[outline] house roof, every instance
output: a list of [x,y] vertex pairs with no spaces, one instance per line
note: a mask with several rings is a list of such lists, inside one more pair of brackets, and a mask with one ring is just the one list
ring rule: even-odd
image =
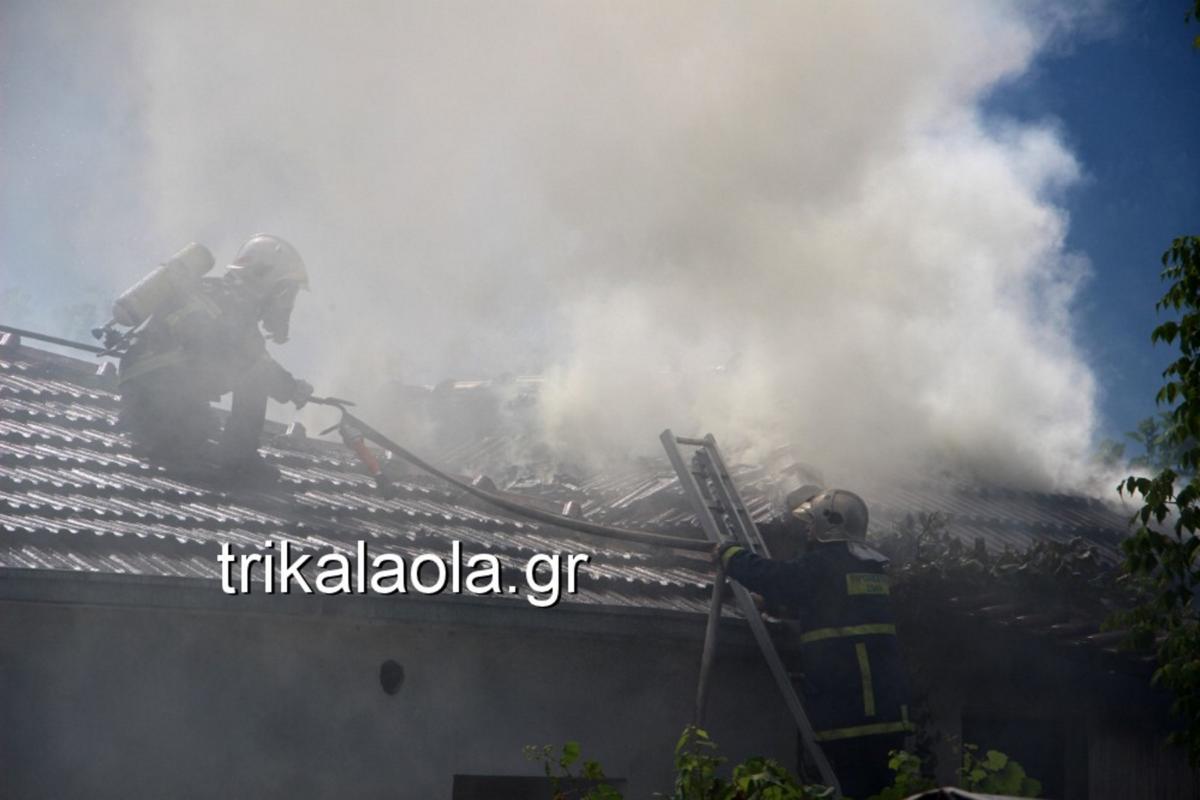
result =
[[704,613],[711,579],[706,563],[630,547],[493,514],[434,480],[412,475],[396,482],[396,496],[381,497],[354,458],[341,444],[286,434],[281,426],[270,425],[261,453],[281,469],[281,481],[269,491],[244,491],[179,476],[136,455],[117,426],[117,397],[111,375],[97,375],[95,364],[11,344],[0,349],[0,568],[213,580],[221,578],[216,556],[223,541],[235,552],[262,551],[268,541],[288,541],[294,553],[353,552],[356,541],[367,540],[371,553],[395,553],[409,559],[425,552],[449,555],[451,540],[461,541],[464,555],[488,551],[519,573],[529,556],[540,551],[590,553],[592,562],[582,567],[579,593],[562,598],[567,603]]
[[[425,552],[449,554],[450,540],[460,541],[466,554],[485,551],[496,554],[507,569],[520,570],[534,552],[580,552],[592,555],[581,571],[579,593],[563,597],[563,603],[605,609],[637,609],[689,615],[706,613],[712,573],[702,556],[616,542],[500,515],[430,477],[401,471],[395,497],[380,497],[356,460],[340,443],[316,440],[269,422],[261,452],[281,470],[282,480],[268,491],[239,490],[175,474],[136,455],[117,427],[117,398],[111,369],[98,371],[95,362],[68,358],[23,345],[11,335],[0,341],[0,569],[216,581],[220,575],[216,557],[223,542],[235,552],[261,552],[268,542],[288,541],[296,553],[352,552],[356,541],[367,540],[373,553],[390,552],[410,558]],[[1020,547],[1041,537],[1064,541],[1079,535],[1113,555],[1125,518],[1096,499],[991,489],[920,487],[888,490],[868,497],[877,527],[921,511],[942,511],[953,516],[952,530],[967,538],[981,537],[991,548]],[[702,537],[666,464],[646,463],[583,478],[534,479],[518,471],[496,474],[495,454],[512,451],[487,438],[442,456],[451,467],[473,475],[493,457],[491,477],[508,490],[555,505],[573,499],[591,521]],[[738,466],[734,475],[756,517],[769,514],[769,473],[758,467]],[[517,598],[499,596],[495,603],[517,603]]]

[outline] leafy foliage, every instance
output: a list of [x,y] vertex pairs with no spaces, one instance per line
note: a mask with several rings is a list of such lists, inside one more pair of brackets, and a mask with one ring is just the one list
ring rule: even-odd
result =
[[[1043,788],[1039,780],[1029,777],[1022,766],[1007,755],[997,750],[987,750],[983,758],[978,757],[979,747],[973,744],[965,744],[962,748],[962,765],[958,771],[958,787],[970,791],[1019,797],[1037,797]],[[866,800],[902,800],[910,796],[936,787],[936,783],[922,774],[921,761],[916,755],[902,751],[891,751],[889,767],[896,775],[892,785]]]
[[717,746],[703,729],[689,726],[683,732],[676,745],[674,763],[676,776],[671,799],[676,800],[691,798],[698,800],[714,800],[723,794],[728,785],[718,777],[718,769],[727,760],[719,755]]
[[726,780],[718,775],[718,770],[727,760],[718,754],[717,746],[703,729],[690,725],[683,732],[675,748],[675,762],[676,780],[668,800],[813,800],[835,797],[832,787],[804,785],[778,762],[760,757],[751,758],[735,766],[730,779]]
[[978,746],[966,743],[963,748],[963,764],[959,771],[959,782],[961,787],[969,791],[1024,797],[1038,797],[1042,788],[1040,781],[1027,776],[1022,766],[1005,754],[995,750],[987,750],[983,758],[978,757]]
[[1116,611],[1132,607],[1141,596],[1137,585],[1124,578],[1118,567],[1102,558],[1091,544],[1079,537],[1063,542],[1039,540],[1024,551],[989,552],[981,538],[969,547],[951,532],[951,517],[935,512],[909,515],[872,543],[891,560],[890,572],[896,597],[913,604],[937,603],[949,595],[985,588],[992,592],[1007,590],[1015,597],[1026,599],[1036,598],[1044,607],[1075,611],[1099,620]]
[[[778,762],[760,757],[753,757],[733,767],[729,778],[720,777],[719,772],[727,761],[705,730],[690,725],[684,730],[674,750],[675,781],[671,795],[657,795],[664,800],[834,800],[834,789],[822,786],[804,785]],[[558,753],[550,744],[542,747],[526,746],[525,758],[541,762],[545,773],[552,783],[552,800],[623,800],[623,795],[607,783],[603,770],[597,762],[584,759],[580,773],[575,773],[572,768],[582,758],[578,742],[567,742]]]
[[1127,433],[1127,437],[1141,446],[1145,454],[1130,461],[1130,468],[1160,471],[1167,468],[1176,468],[1181,464],[1184,453],[1197,443],[1190,437],[1184,442],[1175,441],[1171,435],[1172,419],[1170,412],[1160,412],[1159,414],[1142,420],[1135,431]]
[[[733,766],[727,779],[720,774],[727,760],[705,730],[689,725],[681,734],[674,751],[675,781],[670,795],[655,794],[657,800],[834,800],[837,796],[831,787],[804,784],[775,760],[753,757]],[[570,741],[557,752],[553,746],[525,747],[527,759],[541,762],[545,773],[552,783],[552,800],[623,800],[623,795],[607,783],[603,769],[596,761],[584,760],[578,774],[572,768],[582,760],[579,742]],[[1041,783],[1028,777],[1021,765],[1000,751],[988,750],[983,758],[977,757],[978,747],[969,743],[962,748],[963,762],[958,774],[960,787],[968,790],[1035,798],[1041,790]],[[903,751],[891,751],[888,765],[896,774],[893,785],[867,800],[899,800],[937,786],[923,771],[919,756]]]
[[936,787],[936,782],[922,773],[922,759],[916,755],[905,751],[891,751],[888,766],[895,774],[893,784],[866,800],[902,800],[910,796]]
[[1166,406],[1164,444],[1180,448],[1173,464],[1166,465],[1151,477],[1130,476],[1117,487],[1121,492],[1141,497],[1143,505],[1133,519],[1137,531],[1123,543],[1129,573],[1150,587],[1149,597],[1117,620],[1132,628],[1134,641],[1141,644],[1157,643],[1159,666],[1152,680],[1170,689],[1176,698],[1172,709],[1181,718],[1183,729],[1172,734],[1171,739],[1186,747],[1191,763],[1200,766],[1200,612],[1196,599],[1200,589],[1197,528],[1200,524],[1200,444],[1200,313],[1200,237],[1177,237],[1162,257],[1163,279],[1171,284],[1156,308],[1178,316],[1155,327],[1151,340],[1177,346],[1180,354],[1163,373],[1165,381],[1156,398]]
[[527,746],[523,749],[527,760],[542,762],[544,774],[552,782],[552,800],[622,800],[622,794],[609,784],[600,764],[594,760],[583,760],[577,773],[572,767],[581,760],[581,745],[575,741],[567,741],[558,753],[550,744],[541,747]]

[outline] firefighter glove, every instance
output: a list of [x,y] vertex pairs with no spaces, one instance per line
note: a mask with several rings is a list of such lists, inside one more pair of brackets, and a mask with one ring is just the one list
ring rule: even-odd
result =
[[314,392],[314,387],[304,380],[296,379],[293,390],[291,400],[295,405],[297,409],[303,408],[312,396]]

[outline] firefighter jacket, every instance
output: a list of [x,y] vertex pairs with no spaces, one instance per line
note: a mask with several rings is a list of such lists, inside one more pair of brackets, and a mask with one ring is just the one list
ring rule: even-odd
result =
[[797,618],[804,676],[800,687],[819,742],[875,735],[909,731],[907,678],[898,649],[884,556],[862,543],[840,541],[814,544],[807,552],[790,561],[770,560],[738,548],[727,548],[722,554],[728,575],[750,590],[762,594],[769,607]]
[[226,281],[216,278],[206,278],[187,296],[165,308],[157,310],[135,335],[133,343],[121,359],[120,382],[185,379],[213,400],[235,388],[242,379],[249,377],[262,382],[271,398],[284,403],[292,397],[296,383],[294,377],[269,356],[259,325],[259,308],[250,298]]

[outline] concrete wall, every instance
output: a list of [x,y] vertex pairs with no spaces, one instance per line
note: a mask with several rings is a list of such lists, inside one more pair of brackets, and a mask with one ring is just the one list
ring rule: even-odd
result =
[[[587,633],[588,625],[560,610],[512,610],[525,625],[475,625],[315,614],[237,613],[194,609],[126,607],[0,601],[0,796],[21,798],[272,797],[450,798],[453,774],[538,774],[540,768],[523,760],[522,745],[576,740],[614,776],[628,779],[629,798],[669,789],[673,743],[691,714],[704,620],[685,623],[688,637],[647,636],[638,620],[609,622],[606,634]],[[765,753],[794,768],[796,737],[760,656],[744,644],[723,650],[716,667],[710,729],[731,758]],[[379,668],[389,658],[402,664],[407,679],[393,697],[380,688]]]

